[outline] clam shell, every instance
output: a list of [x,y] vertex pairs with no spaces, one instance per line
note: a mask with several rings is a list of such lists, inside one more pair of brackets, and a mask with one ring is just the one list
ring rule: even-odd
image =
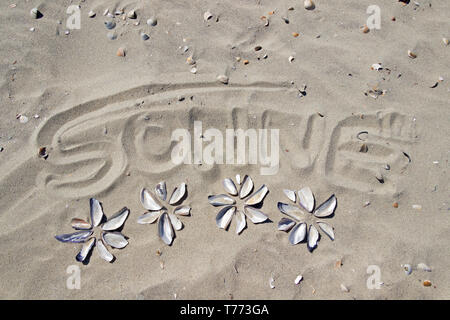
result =
[[225,75],[220,75],[217,77],[217,81],[218,81],[224,84],[228,84],[229,80],[229,78]]
[[88,14],[88,15],[90,18],[94,18],[96,15],[96,13],[95,12],[91,10]]
[[315,8],[315,3],[311,0],[305,0],[304,3],[304,8],[307,10],[314,10]]
[[166,201],[167,196],[167,192],[166,185],[165,181],[162,181],[158,183],[155,188],[155,193],[162,201]]
[[232,179],[227,178],[223,180],[223,186],[225,190],[225,191],[234,196],[236,196],[238,193],[237,189]]
[[108,231],[115,230],[121,227],[127,218],[130,212],[128,208],[124,207],[118,212],[114,215],[106,222],[103,224],[102,229],[106,231]]
[[288,237],[289,242],[293,245],[295,245],[303,241],[305,241],[304,240],[306,236],[306,230],[307,226],[306,223],[300,223],[296,225],[289,234],[289,239]]
[[68,242],[79,243],[83,242],[92,235],[93,231],[87,230],[83,231],[79,231],[74,233],[68,234],[64,234],[55,236],[55,238],[59,241],[64,242]]
[[310,252],[312,252],[317,246],[317,244],[319,240],[319,236],[320,236],[318,231],[315,227],[315,226],[311,224],[309,228],[307,246]]
[[203,18],[204,16],[204,21],[207,21],[213,17],[213,15],[208,11],[205,12]]
[[167,212],[164,210],[160,210],[158,211],[154,211],[146,213],[145,214],[140,216],[137,221],[140,224],[149,224],[154,223],[163,212]]
[[413,59],[415,59],[417,56],[415,53],[410,50],[408,50],[408,56]]
[[327,217],[332,215],[337,205],[337,200],[334,194],[332,196],[317,208],[314,213],[314,216],[321,218]]
[[294,191],[287,189],[283,189],[284,194],[288,197],[288,199],[295,203],[296,201],[296,195],[295,191]]
[[147,20],[147,24],[150,26],[155,26],[157,25],[157,21],[156,17],[151,17]]
[[115,28],[116,27],[116,23],[113,21],[109,21],[105,22],[105,27],[110,30]]
[[175,214],[183,216],[189,216],[190,214],[191,207],[187,206],[178,206],[180,207],[175,208],[174,213]]
[[169,213],[169,218],[172,225],[175,230],[178,231],[182,229],[183,227],[183,225],[181,221],[175,214]]
[[279,221],[278,226],[278,230],[287,232],[292,229],[292,228],[296,223],[292,220],[284,217]]
[[236,233],[239,234],[245,229],[246,225],[246,218],[244,214],[241,210],[237,210],[236,213]]
[[252,180],[250,176],[246,175],[244,178],[243,183],[240,190],[239,195],[240,198],[242,199],[249,195],[253,189],[254,185]]
[[71,221],[71,225],[74,229],[79,230],[88,230],[92,228],[91,224],[81,219],[77,218],[73,218]]
[[269,191],[267,187],[264,185],[263,185],[245,201],[245,205],[256,205],[262,202]]
[[119,232],[103,232],[102,234],[102,238],[105,243],[114,248],[118,248],[120,249],[126,247],[128,244],[128,242],[124,236]]
[[114,258],[114,257],[108,250],[104,244],[102,239],[98,239],[96,247],[97,247],[97,251],[100,257],[105,260],[109,262],[112,262]]
[[335,236],[334,235],[333,227],[323,222],[318,221],[316,222],[319,227],[330,239],[334,241]]
[[406,274],[406,275],[410,275],[412,272],[412,266],[410,264],[406,264],[401,266],[403,267],[403,268]]
[[220,194],[218,195],[212,195],[208,196],[208,200],[211,205],[216,206],[232,205],[235,204],[235,200],[229,196],[224,194]]
[[32,10],[31,8],[30,14],[33,19],[40,19],[38,18],[42,17],[42,13],[36,8],[33,8]]
[[268,218],[264,213],[257,209],[253,207],[246,205],[244,207],[244,212],[247,217],[255,224],[263,222],[267,220]]
[[103,218],[104,215],[102,207],[100,203],[97,199],[93,198],[91,198],[90,201],[90,213],[91,223],[93,227],[97,227],[101,222]]
[[298,191],[299,203],[304,209],[311,213],[314,209],[315,203],[314,195],[309,187],[305,187]]
[[222,208],[219,212],[216,217],[216,223],[218,227],[223,229],[227,229],[229,225],[236,210],[236,207],[232,206],[229,206]]
[[140,34],[142,40],[145,41],[149,39],[150,38],[149,35],[143,32]]
[[278,207],[279,211],[297,220],[302,220],[302,218],[298,215],[299,213],[301,214],[302,212],[298,207],[293,205],[287,204],[280,202],[278,202]]
[[145,209],[154,211],[162,209],[162,206],[157,199],[154,198],[147,189],[143,188],[141,191],[141,194],[140,199],[142,204]]
[[158,229],[159,235],[163,242],[167,244],[167,245],[171,245],[174,236],[174,232],[171,224],[170,219],[167,213],[163,213],[160,218],[159,220]]
[[91,250],[95,243],[95,238],[91,238],[83,244],[82,248],[78,254],[77,253],[76,259],[77,261],[82,262],[84,261]]
[[132,10],[128,12],[127,17],[130,19],[136,19],[137,16],[135,10]]
[[444,37],[443,39],[442,37],[442,42],[447,46],[449,43],[449,39],[448,39]]
[[186,193],[186,184],[183,182],[174,190],[171,197],[168,204],[173,205],[178,203],[182,200]]

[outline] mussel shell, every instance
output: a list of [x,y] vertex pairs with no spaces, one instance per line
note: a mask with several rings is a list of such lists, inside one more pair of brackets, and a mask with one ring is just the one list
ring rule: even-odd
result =
[[162,209],[162,206],[157,199],[154,198],[147,189],[143,188],[141,191],[141,195],[140,198],[141,202],[145,209],[153,211],[156,211]]
[[332,215],[337,205],[337,200],[335,196],[336,195],[333,195],[328,199],[315,210],[314,215],[315,216],[321,218],[328,217]]
[[109,262],[112,262],[114,258],[114,257],[108,250],[104,244],[102,239],[99,239],[96,246],[97,250],[98,253],[101,258]]
[[280,202],[278,202],[278,205],[277,205],[280,212],[289,216],[299,221],[303,219],[297,214],[301,214],[303,212],[296,206]]
[[91,198],[90,201],[90,211],[91,223],[93,227],[97,227],[101,222],[103,218],[104,215],[102,207],[100,203],[97,199],[93,198]]
[[250,176],[246,175],[243,180],[243,182],[239,193],[239,197],[242,199],[249,195],[252,191],[254,186],[253,182]]
[[128,242],[124,236],[119,232],[103,232],[102,234],[102,238],[105,243],[114,248],[116,248],[120,249],[126,247],[128,244]]
[[235,204],[235,200],[227,195],[223,194],[218,194],[220,195],[212,195],[208,196],[208,200],[211,205],[216,206],[232,205]]
[[328,224],[323,222],[318,221],[316,222],[319,227],[330,239],[334,241],[335,236],[334,235],[333,227],[329,225]]
[[77,261],[82,262],[85,260],[95,243],[95,240],[97,240],[93,237],[91,238],[83,244],[82,248],[78,254],[77,253],[76,259]]
[[187,206],[180,206],[176,208],[175,208],[174,212],[175,214],[184,216],[188,216],[190,215],[191,207]]
[[223,184],[225,191],[234,196],[236,196],[238,193],[238,191],[235,184],[234,183],[232,179],[227,178],[223,180]]
[[185,196],[186,192],[186,185],[185,183],[181,183],[173,192],[171,197],[169,201],[169,204],[173,205],[178,203]]
[[171,245],[174,237],[174,233],[170,219],[167,213],[163,213],[160,218],[159,220],[158,227],[158,232],[160,237],[166,245]]
[[288,197],[288,199],[295,203],[296,203],[296,195],[295,191],[294,191],[287,189],[283,189],[284,194]]
[[74,229],[79,230],[88,230],[92,228],[91,224],[86,221],[82,219],[77,218],[73,218],[71,221],[71,225]]
[[284,217],[279,221],[278,226],[278,230],[287,232],[292,229],[292,228],[296,223],[296,222],[290,219]]
[[55,237],[58,241],[65,242],[81,243],[86,241],[86,239],[90,237],[92,235],[93,231],[89,230],[84,230],[86,231],[79,231],[74,233],[68,234],[56,235]]
[[245,201],[245,205],[256,205],[262,202],[269,191],[268,188],[264,185],[263,185],[254,193]]
[[315,227],[315,226],[311,224],[309,228],[307,246],[310,252],[311,252],[317,247],[317,243],[318,243],[320,235],[318,231]]
[[244,212],[247,217],[255,224],[263,222],[267,220],[268,218],[264,213],[257,209],[251,206],[245,205],[244,208]]
[[236,207],[234,206],[226,206],[220,210],[216,217],[216,223],[218,227],[223,229],[227,229],[231,221],[233,216],[236,211]]
[[311,213],[314,209],[315,201],[314,196],[310,188],[309,187],[305,187],[298,191],[299,203],[304,209]]
[[165,181],[161,181],[156,185],[155,190],[156,195],[163,201],[166,201],[167,196],[167,192],[166,185]]
[[239,234],[245,229],[246,225],[246,217],[242,211],[241,210],[237,210],[236,213],[236,233]]
[[103,224],[102,229],[106,231],[116,230],[122,226],[126,220],[130,212],[128,208],[124,207],[118,212],[109,219],[108,220],[108,221]]
[[137,221],[140,224],[150,224],[155,222],[162,213],[166,212],[166,210],[160,210],[158,211],[154,211],[148,212],[140,216]]
[[289,234],[289,242],[293,245],[295,245],[305,240],[306,234],[307,225],[304,223],[299,223],[293,228]]
[[169,218],[172,225],[175,230],[178,231],[182,229],[183,227],[183,225],[181,221],[175,214],[169,213]]

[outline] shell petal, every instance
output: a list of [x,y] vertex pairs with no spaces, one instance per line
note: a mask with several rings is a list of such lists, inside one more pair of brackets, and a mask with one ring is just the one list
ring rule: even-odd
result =
[[92,226],[91,225],[91,224],[86,221],[82,219],[77,218],[73,218],[71,221],[71,227],[77,230],[90,230]]
[[227,195],[223,194],[219,194],[221,195],[212,195],[208,196],[208,200],[211,205],[216,206],[232,205],[235,204],[235,200]]
[[145,209],[149,210],[154,211],[162,209],[162,205],[153,197],[147,189],[143,188],[141,192],[140,200]]
[[295,203],[296,203],[296,195],[295,191],[294,191],[287,189],[283,189],[284,194],[288,197],[288,199]]
[[165,243],[168,245],[171,245],[174,237],[174,232],[171,224],[170,219],[167,213],[163,213],[160,218],[158,226],[158,232],[160,237],[163,241]]
[[171,197],[169,201],[169,204],[172,205],[176,204],[185,196],[186,192],[186,185],[185,183],[181,183],[173,192]]
[[175,214],[169,213],[169,218],[172,225],[175,230],[178,231],[182,229],[183,227],[183,225],[181,221]]
[[321,218],[327,217],[333,214],[335,209],[337,205],[337,200],[334,194],[332,196],[317,208],[314,213],[315,216]]
[[101,222],[103,218],[104,215],[102,207],[100,203],[97,199],[93,198],[91,198],[90,201],[90,211],[91,223],[93,227],[97,227]]
[[122,226],[126,220],[130,212],[128,208],[124,207],[107,221],[103,224],[102,229],[106,231],[116,230]]
[[85,260],[95,243],[95,238],[91,237],[93,238],[91,238],[83,244],[82,248],[78,254],[77,253],[76,259],[77,261],[82,262]]
[[102,234],[102,238],[105,243],[114,248],[116,248],[120,249],[126,247],[128,244],[128,242],[123,235],[119,232],[103,232]]
[[191,207],[187,206],[180,206],[176,208],[175,207],[174,214],[185,216],[189,216],[190,214]]
[[311,213],[314,209],[315,201],[314,196],[310,188],[309,187],[305,187],[298,191],[299,203],[306,210]]
[[100,238],[97,242],[97,251],[100,257],[105,260],[109,262],[112,262],[114,258],[114,257],[108,250],[101,239]]
[[301,242],[305,239],[306,235],[306,230],[307,226],[306,223],[299,223],[293,228],[289,235],[289,242],[293,245],[295,245]]
[[307,246],[310,252],[312,252],[317,246],[317,244],[319,240],[319,236],[320,236],[318,231],[315,227],[315,226],[311,224],[309,228]]
[[245,205],[256,205],[262,202],[269,191],[267,187],[264,185],[263,185],[245,201]]
[[246,225],[246,217],[242,211],[241,210],[237,210],[236,215],[236,233],[239,234],[245,229]]
[[166,185],[165,181],[162,181],[158,183],[155,188],[155,193],[162,201],[166,201],[167,196],[167,192]]
[[55,238],[59,241],[64,242],[81,243],[83,242],[92,235],[93,231],[87,230],[85,231],[79,231],[74,233],[68,234],[64,234],[55,236]]
[[219,228],[223,229],[227,229],[229,225],[236,210],[236,207],[232,206],[229,206],[222,208],[219,212],[216,217],[216,223]]
[[255,224],[263,222],[267,220],[268,218],[264,213],[257,209],[247,205],[245,206],[244,207],[244,212],[249,219]]
[[161,211],[156,211],[148,212],[143,215],[140,216],[137,221],[140,224],[149,224],[153,223],[157,220],[161,213],[165,212],[165,210],[159,210]]
[[278,225],[278,230],[287,232],[292,229],[292,228],[296,223],[296,222],[290,219],[286,218],[283,217],[279,222]]
[[249,177],[251,176],[246,175],[244,178],[239,194],[239,197],[242,199],[249,195],[253,189],[254,185],[252,179]]
[[238,193],[236,186],[233,181],[232,179],[227,178],[223,180],[223,184],[225,191],[234,196],[236,196]]
[[280,202],[278,202],[278,205],[277,205],[280,212],[285,214],[299,221],[303,219],[297,214],[301,214],[303,212],[298,207],[293,205],[287,204]]
[[323,222],[318,221],[316,222],[319,227],[330,239],[334,241],[335,236],[334,235],[333,227],[329,225],[328,224]]

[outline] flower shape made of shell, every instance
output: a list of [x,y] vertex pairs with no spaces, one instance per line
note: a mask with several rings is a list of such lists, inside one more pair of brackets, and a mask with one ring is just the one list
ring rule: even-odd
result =
[[[71,225],[77,232],[69,234],[64,234],[55,236],[56,239],[62,242],[84,243],[80,252],[76,255],[76,260],[84,263],[91,250],[95,246],[100,257],[109,262],[111,262],[116,258],[107,250],[107,245],[113,248],[121,249],[127,246],[128,242],[124,235],[116,230],[122,227],[129,214],[129,210],[125,207],[102,223],[105,216],[100,202],[94,198],[90,198],[90,222],[77,218],[72,219]],[[96,237],[91,237],[95,230],[101,224],[101,235],[96,242]]]
[[[223,185],[225,190],[229,195],[225,194],[213,195],[208,196],[209,203],[214,206],[223,206],[223,207],[216,216],[216,223],[218,227],[227,230],[234,215],[236,215],[236,233],[239,234],[246,228],[246,216],[255,224],[266,221],[269,218],[255,206],[261,205],[269,190],[264,184],[256,191],[252,194],[254,186],[252,179],[246,175],[241,183],[240,175],[236,175],[236,180],[240,188],[239,192],[233,180],[229,178],[223,179]],[[243,208],[237,208],[236,201],[230,196],[239,196],[240,199],[244,200]]]
[[[174,229],[177,231],[182,230],[183,224],[177,216],[189,216],[191,208],[188,206],[177,206],[173,211],[173,213],[168,213],[168,209],[158,200],[165,202],[167,198],[167,194],[166,183],[163,181],[156,185],[155,190],[156,197],[145,188],[141,190],[140,200],[145,209],[149,211],[138,218],[138,224],[147,224],[156,222],[159,217],[158,230],[159,236],[167,245],[171,245],[175,236]],[[187,186],[185,183],[181,183],[173,192],[168,202],[169,206],[175,206],[181,204],[187,195]]]
[[[315,226],[313,222],[311,222],[308,230],[306,220],[313,216],[317,218],[324,218],[331,217],[333,214],[337,205],[337,200],[334,194],[315,209],[315,201],[313,193],[309,187],[305,187],[297,192],[300,206],[278,202],[278,208],[282,213],[287,215],[295,220],[287,218],[282,218],[278,224],[278,230],[287,232],[291,230],[289,237],[289,242],[294,245],[295,245],[307,239],[307,247],[311,253],[317,246],[320,236],[318,229]],[[319,220],[315,222],[320,229],[334,242],[334,234],[333,227],[322,221]],[[290,201],[291,200],[295,204],[297,197],[295,191],[284,189],[283,191]],[[305,213],[302,209],[306,210],[309,213]]]

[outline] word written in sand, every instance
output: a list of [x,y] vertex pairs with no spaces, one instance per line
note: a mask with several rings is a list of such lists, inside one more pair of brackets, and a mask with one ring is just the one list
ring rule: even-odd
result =
[[[243,165],[247,164],[260,165],[260,175],[273,175],[277,173],[279,168],[279,129],[228,129],[225,130],[225,146],[222,132],[215,128],[209,128],[203,132],[201,121],[194,121],[193,136],[193,140],[188,130],[179,128],[173,131],[171,140],[177,142],[172,151],[171,158],[173,163],[177,165],[182,164],[194,164],[198,165],[205,164],[209,165],[218,164],[232,164]],[[269,145],[269,133],[270,135],[270,155],[268,150]],[[207,144],[203,149],[203,143]]]

